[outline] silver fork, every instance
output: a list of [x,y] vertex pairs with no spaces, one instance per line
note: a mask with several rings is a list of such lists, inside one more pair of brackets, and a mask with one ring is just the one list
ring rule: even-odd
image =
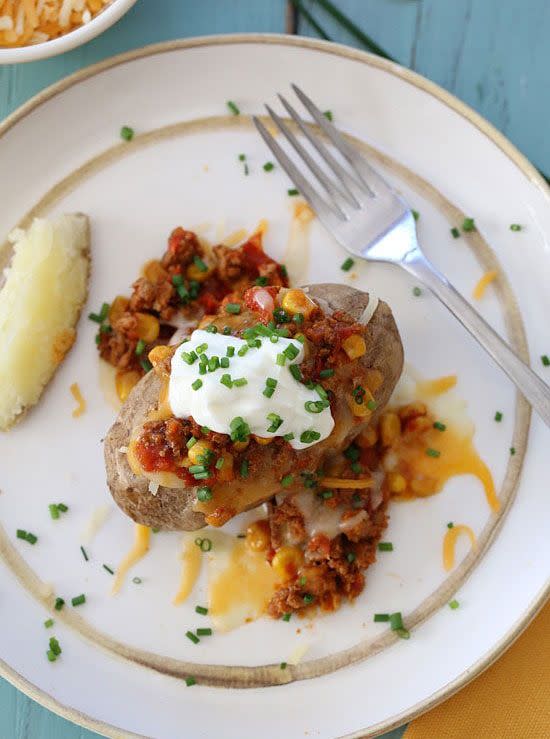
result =
[[293,90],[312,117],[347,163],[347,167],[341,164],[283,96],[279,95],[279,99],[290,116],[326,165],[332,176],[318,162],[303,145],[288,125],[270,106],[265,105],[270,117],[322,187],[324,192],[312,184],[303,171],[288,155],[257,117],[253,119],[256,127],[278,162],[311,206],[324,226],[349,253],[368,260],[396,264],[402,267],[432,291],[500,366],[546,423],[550,427],[550,389],[470,305],[438,270],[426,259],[418,244],[414,217],[408,205],[368,162],[339,132],[303,91],[293,84]]

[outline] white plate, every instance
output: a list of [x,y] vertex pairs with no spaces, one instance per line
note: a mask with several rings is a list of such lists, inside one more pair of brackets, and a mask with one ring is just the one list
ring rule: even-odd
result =
[[[179,577],[180,535],[158,535],[148,556],[134,570],[144,583],[127,585],[117,598],[108,597],[109,578],[101,563],[115,564],[132,541],[131,523],[115,509],[91,546],[88,564],[79,555],[79,535],[94,508],[108,501],[100,441],[114,416],[100,381],[91,322],[81,319],[77,344],[37,408],[16,429],[0,438],[2,590],[0,613],[2,674],[49,708],[107,735],[121,735],[254,737],[366,735],[397,725],[452,693],[497,657],[531,619],[547,595],[550,542],[547,532],[548,431],[529,411],[500,372],[432,297],[413,297],[410,280],[389,267],[360,265],[354,284],[372,289],[391,303],[403,336],[408,361],[427,377],[458,372],[458,388],[476,425],[475,443],[490,467],[505,504],[501,516],[492,516],[475,478],[455,478],[438,497],[392,506],[388,538],[396,549],[369,569],[367,589],[354,605],[307,625],[263,620],[194,646],[183,634],[198,623],[193,606],[205,600],[200,587],[180,609],[170,605]],[[468,296],[485,266],[500,263],[503,276],[478,307],[521,351],[525,329],[536,370],[544,373],[539,356],[549,351],[545,317],[550,313],[548,240],[550,215],[548,191],[534,169],[488,124],[448,94],[409,71],[354,50],[303,39],[272,36],[240,36],[174,42],[127,54],[83,71],[40,94],[0,126],[0,159],[5,175],[0,182],[0,234],[29,219],[27,215],[81,210],[91,215],[93,230],[93,265],[88,312],[127,287],[145,259],[160,254],[174,225],[252,229],[264,216],[270,222],[265,248],[278,259],[284,256],[293,202],[285,193],[290,184],[279,170],[266,174],[261,166],[269,157],[246,116],[295,80],[334,115],[338,126],[375,148],[370,153],[420,212],[419,233],[428,255]],[[345,255],[315,221],[309,237],[310,260],[303,276],[310,281],[350,280],[338,269]],[[53,665],[44,658],[49,633],[42,625],[48,614],[33,576],[50,583],[67,599],[85,591],[87,605],[53,615],[64,655]],[[449,577],[441,565],[441,538],[448,520],[468,524],[480,535],[477,555],[458,548],[460,564]],[[199,685],[189,690],[180,676],[193,673],[211,682],[222,673],[241,686],[242,666],[253,666],[257,685],[292,679],[290,684],[241,690]],[[414,627],[410,641],[396,643],[371,614],[400,609]],[[307,641],[310,648],[301,664],[282,673],[260,667],[286,660],[296,645]],[[77,380],[88,402],[88,413],[74,421],[69,385]],[[474,215],[480,233],[452,240],[449,228]],[[50,521],[46,505],[57,500],[71,505],[62,521]],[[18,526],[35,532],[41,538],[35,548],[14,538]],[[122,124],[133,125],[138,135],[131,145],[119,142],[118,133]],[[226,99],[235,100],[244,115],[226,118]],[[245,178],[237,154],[246,152],[252,174]],[[335,671],[326,666],[335,653],[346,667]],[[460,584],[457,612],[445,605]],[[513,221],[525,226],[519,234],[508,230]],[[493,421],[496,409],[505,413],[502,424]],[[514,482],[521,469],[521,481],[514,499]]]

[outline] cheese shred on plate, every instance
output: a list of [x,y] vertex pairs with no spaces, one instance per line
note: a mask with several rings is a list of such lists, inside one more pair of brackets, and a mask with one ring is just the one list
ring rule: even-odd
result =
[[80,214],[64,215],[54,221],[35,219],[27,232],[18,228],[10,237],[13,251],[9,265],[0,276],[0,369],[0,430],[7,430],[30,407],[38,401],[43,390],[74,342],[76,335],[75,326],[86,298],[89,269],[89,233],[87,217]]
[[0,0],[0,47],[17,47],[42,43],[67,33],[78,27],[87,23],[112,0]]

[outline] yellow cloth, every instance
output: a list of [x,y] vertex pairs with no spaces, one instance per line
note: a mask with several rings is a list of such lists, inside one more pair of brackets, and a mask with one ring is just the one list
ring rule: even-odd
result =
[[550,603],[548,603],[527,630],[499,660],[478,678],[448,700],[431,711],[411,722],[404,735],[404,739],[468,739],[478,737],[485,739],[548,739],[550,735]]

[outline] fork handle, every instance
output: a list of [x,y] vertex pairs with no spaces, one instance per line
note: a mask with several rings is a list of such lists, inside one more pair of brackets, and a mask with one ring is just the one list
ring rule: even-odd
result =
[[510,347],[448,281],[425,257],[414,250],[402,265],[432,291],[471,334],[505,372],[548,426],[550,426],[550,387],[540,379],[530,367],[522,361]]

